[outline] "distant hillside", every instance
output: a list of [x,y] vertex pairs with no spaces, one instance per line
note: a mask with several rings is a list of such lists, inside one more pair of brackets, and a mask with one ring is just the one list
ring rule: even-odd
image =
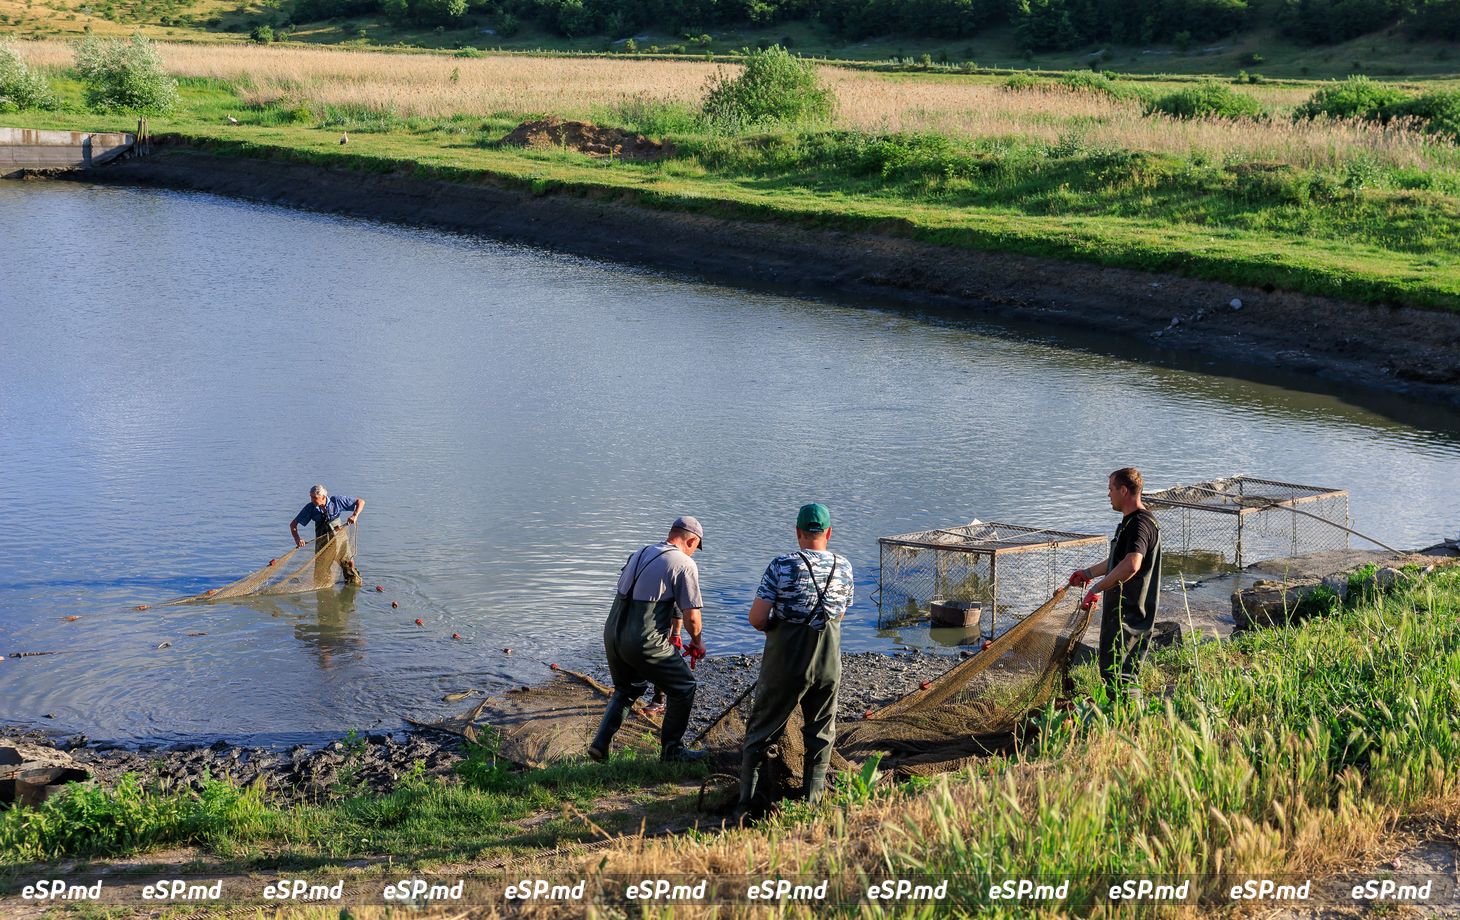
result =
[[696,0],[0,0],[0,36],[60,37],[140,31],[158,38],[210,41],[286,41],[371,46],[708,55],[731,55],[744,48],[780,44],[802,54],[849,61],[882,61],[914,68],[940,65],[1063,70],[1092,68],[1138,74],[1259,74],[1272,78],[1331,78],[1359,72],[1382,78],[1460,76],[1460,0],[1013,0],[912,0],[740,0],[727,4]]

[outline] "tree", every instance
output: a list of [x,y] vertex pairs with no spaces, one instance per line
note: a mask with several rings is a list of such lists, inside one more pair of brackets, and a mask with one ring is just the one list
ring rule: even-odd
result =
[[0,112],[34,109],[54,109],[57,103],[44,76],[32,69],[13,47],[5,42],[0,42]]
[[164,72],[161,59],[154,43],[137,33],[130,40],[86,38],[75,51],[76,68],[85,84],[84,96],[89,107],[99,111],[123,111],[160,114],[174,109],[178,99],[177,82]]
[[465,15],[467,7],[467,0],[415,0],[413,11],[416,18],[425,23],[444,25],[454,25]]
[[1075,28],[1069,11],[1064,0],[1016,0],[1014,8],[1015,34],[1020,46],[1029,51],[1063,50],[1075,47],[1080,43],[1081,37]]

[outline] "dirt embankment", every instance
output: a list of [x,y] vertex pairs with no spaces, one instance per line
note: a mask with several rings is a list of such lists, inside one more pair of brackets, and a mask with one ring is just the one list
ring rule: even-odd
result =
[[554,116],[522,123],[500,141],[503,146],[537,149],[567,149],[595,157],[605,157],[633,161],[654,161],[673,155],[673,145],[667,142],[657,142],[645,136],[610,127],[603,127],[580,121],[568,121]]
[[490,184],[458,184],[398,174],[366,174],[283,161],[212,155],[174,144],[155,155],[72,176],[79,181],[187,189],[409,224],[469,231],[606,260],[647,266],[745,287],[887,305],[901,305],[1036,326],[1040,334],[1145,360],[1180,362],[1182,354],[1213,359],[1220,373],[1263,378],[1282,372],[1285,385],[1323,389],[1335,384],[1401,393],[1424,402],[1460,406],[1460,313],[1350,303],[1328,298],[1034,257],[957,249],[902,238],[894,226],[885,235],[775,222],[760,222],[641,206],[624,194],[595,199],[572,194],[534,194]]

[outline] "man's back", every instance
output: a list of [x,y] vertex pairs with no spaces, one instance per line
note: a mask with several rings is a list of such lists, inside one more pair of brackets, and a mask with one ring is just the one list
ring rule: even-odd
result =
[[785,622],[801,623],[819,629],[831,622],[839,621],[853,602],[854,591],[852,566],[845,557],[827,550],[803,549],[781,555],[770,562],[755,595],[771,602],[773,619]]

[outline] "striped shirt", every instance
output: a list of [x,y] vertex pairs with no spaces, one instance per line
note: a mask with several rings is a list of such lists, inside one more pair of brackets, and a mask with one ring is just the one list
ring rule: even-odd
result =
[[853,572],[849,561],[843,556],[828,551],[802,550],[775,557],[767,568],[755,595],[772,603],[771,619],[803,624],[820,630],[830,621],[840,621],[853,601]]

